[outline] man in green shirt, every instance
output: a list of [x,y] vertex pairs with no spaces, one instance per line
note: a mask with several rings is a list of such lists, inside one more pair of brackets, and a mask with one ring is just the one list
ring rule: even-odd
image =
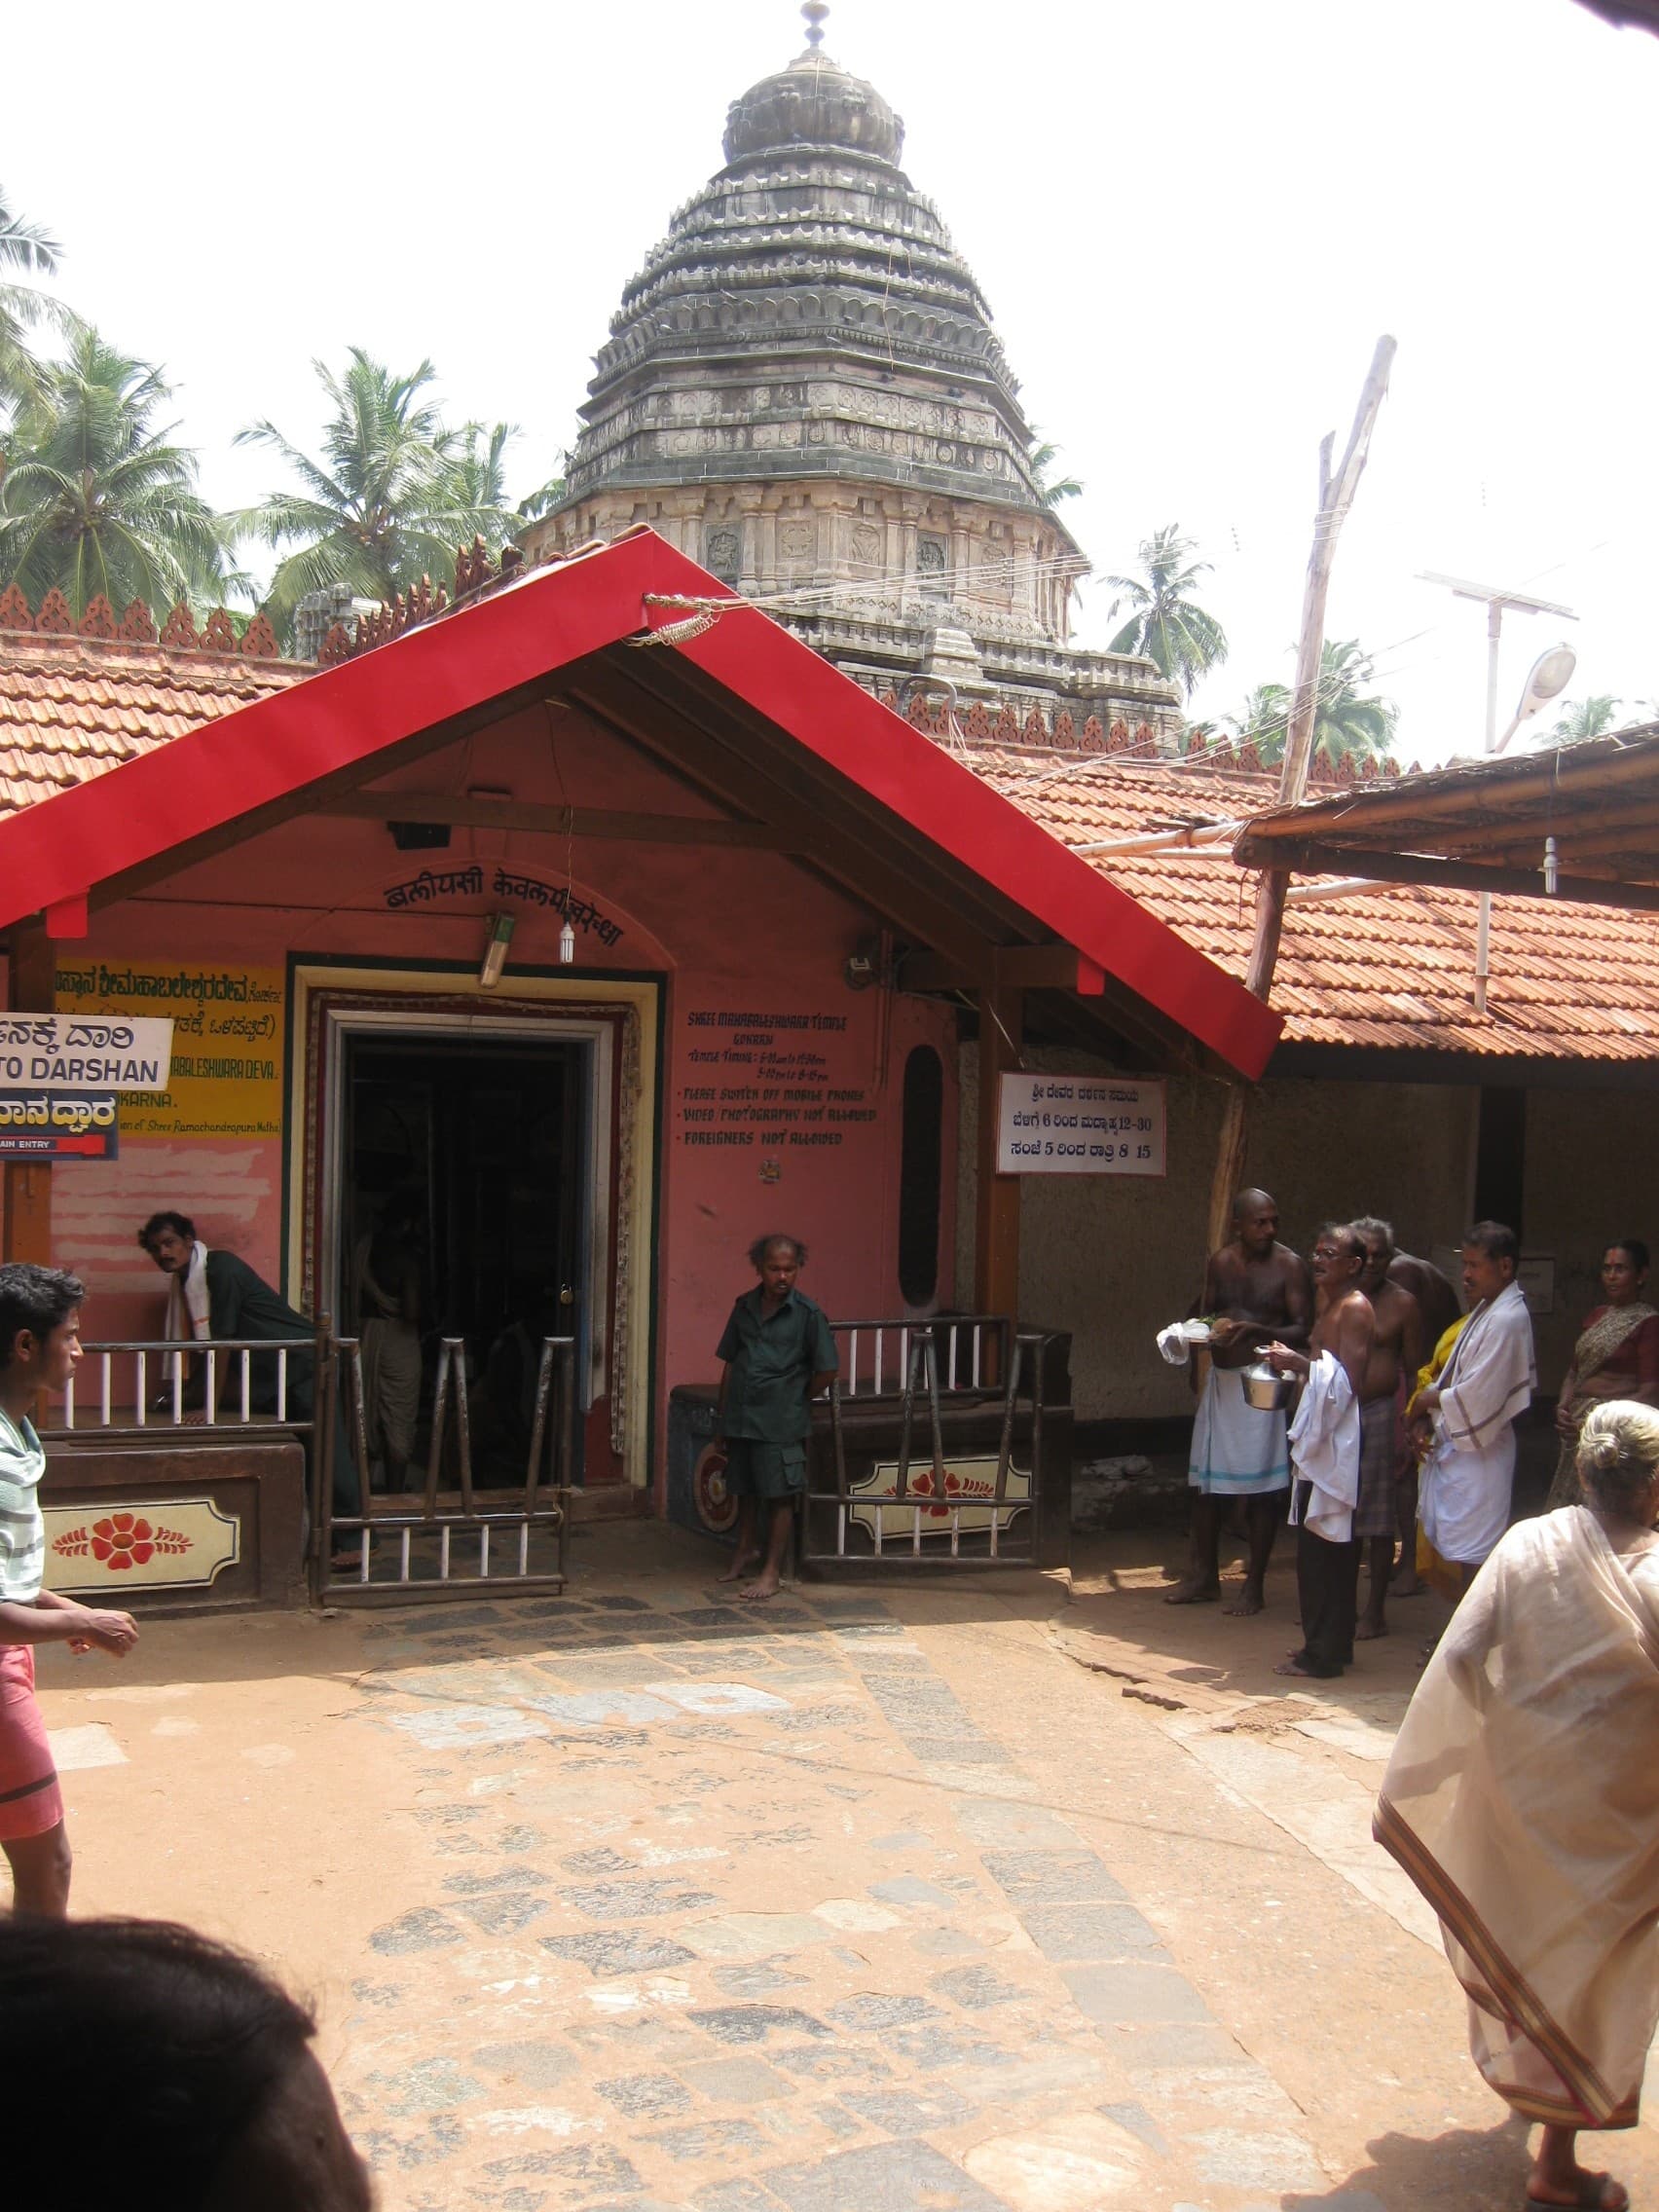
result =
[[748,1253],[759,1283],[737,1300],[716,1354],[724,1364],[717,1412],[718,1448],[725,1454],[727,1490],[741,1501],[736,1554],[723,1581],[739,1581],[761,1556],[758,1528],[762,1503],[770,1514],[760,1573],[738,1593],[747,1600],[765,1601],[777,1594],[795,1503],[807,1487],[807,1443],[812,1427],[811,1399],[829,1386],[838,1370],[838,1355],[824,1309],[797,1289],[797,1274],[807,1256],[804,1246],[789,1235],[758,1238]]

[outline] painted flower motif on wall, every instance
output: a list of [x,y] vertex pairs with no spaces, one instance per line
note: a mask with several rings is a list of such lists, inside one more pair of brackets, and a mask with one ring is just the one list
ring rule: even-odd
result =
[[146,1565],[158,1554],[179,1556],[194,1548],[194,1539],[178,1530],[159,1526],[144,1517],[125,1510],[101,1517],[92,1524],[64,1531],[54,1540],[53,1551],[65,1557],[86,1557],[89,1553],[110,1572],[124,1572]]

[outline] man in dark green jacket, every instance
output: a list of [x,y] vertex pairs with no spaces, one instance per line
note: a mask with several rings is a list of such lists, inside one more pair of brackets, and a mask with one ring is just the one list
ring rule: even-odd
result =
[[[314,1336],[313,1324],[293,1309],[241,1258],[225,1250],[210,1250],[197,1238],[194,1222],[177,1212],[166,1211],[154,1215],[138,1233],[138,1242],[169,1281],[166,1335],[188,1341],[198,1338],[281,1342]],[[341,1397],[335,1399],[332,1496],[335,1515],[352,1517],[360,1512],[360,1482],[350,1452]],[[314,1355],[309,1350],[288,1352],[284,1411],[298,1421],[311,1420],[314,1403]],[[253,1355],[249,1362],[249,1411],[271,1416],[278,1411],[280,1362],[275,1354]],[[231,1352],[217,1361],[219,1398],[240,1407],[240,1357]],[[198,1403],[205,1374],[198,1374]]]
[[760,1281],[737,1300],[716,1353],[724,1363],[717,1415],[720,1448],[725,1453],[727,1490],[741,1501],[737,1548],[731,1568],[720,1580],[739,1580],[760,1556],[759,1524],[762,1508],[770,1516],[759,1574],[739,1592],[747,1600],[768,1600],[777,1593],[794,1507],[807,1485],[807,1444],[812,1426],[811,1399],[830,1384],[838,1370],[837,1352],[825,1311],[795,1286],[806,1249],[791,1236],[775,1235],[757,1239],[748,1254]]

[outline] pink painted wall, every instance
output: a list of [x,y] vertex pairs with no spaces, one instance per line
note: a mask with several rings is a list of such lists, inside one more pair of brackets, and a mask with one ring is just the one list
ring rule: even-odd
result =
[[[946,1007],[846,986],[842,963],[880,922],[781,853],[578,838],[570,856],[574,889],[619,928],[614,943],[578,929],[575,976],[648,972],[662,976],[656,1461],[660,1478],[667,1388],[717,1376],[714,1350],[731,1299],[750,1282],[744,1249],[757,1233],[786,1228],[813,1247],[804,1284],[834,1315],[896,1313],[901,1101],[905,1055],[917,1044],[940,1051],[945,1080],[940,1297],[947,1299],[954,1270],[956,1064],[953,1017]],[[381,822],[310,815],[287,823],[95,915],[89,941],[60,947],[61,964],[154,959],[284,967],[290,958],[454,964],[475,973],[489,913],[508,904],[520,914],[508,969],[556,966],[560,913],[491,891],[497,867],[562,887],[568,863],[564,838],[539,832],[455,830],[448,851],[398,853]],[[165,1204],[193,1213],[206,1241],[238,1250],[272,1280],[282,1279],[282,1142],[263,1139],[128,1140],[118,1161],[56,1169],[54,1216],[63,1262],[85,1268],[94,1294],[89,1332],[106,1338],[160,1330],[161,1282],[131,1241],[139,1220]],[[504,792],[534,807],[565,804],[688,815],[714,812],[692,791],[579,712],[535,709],[397,773],[390,780],[410,792]],[[483,891],[388,908],[392,887],[478,863]]]

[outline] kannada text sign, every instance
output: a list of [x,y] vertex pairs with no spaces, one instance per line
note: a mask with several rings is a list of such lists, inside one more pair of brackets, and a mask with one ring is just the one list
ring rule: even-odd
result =
[[1163,1082],[1007,1072],[1000,1077],[997,1173],[1090,1173],[1161,1177],[1166,1172],[1166,1095]]

